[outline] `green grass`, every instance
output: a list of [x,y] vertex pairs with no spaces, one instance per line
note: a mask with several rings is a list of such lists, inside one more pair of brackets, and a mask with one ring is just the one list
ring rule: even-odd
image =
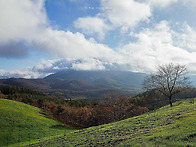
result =
[[49,140],[49,135],[51,139],[57,136],[57,135],[61,135],[65,133],[65,132],[69,132],[73,131],[73,130],[63,126],[58,122],[51,119],[47,118],[46,117],[40,109],[23,103],[18,102],[5,99],[0,99],[0,146],[20,146],[45,140]]
[[57,146],[67,146],[65,147],[74,146],[139,146],[149,147],[158,146],[156,147],[165,146],[196,146],[196,102],[195,104],[196,99],[188,99],[190,100],[181,101],[174,103],[174,107],[166,106],[161,108],[155,111],[151,112],[138,116],[132,118],[117,122],[90,128],[75,131],[50,140],[41,142],[37,144],[32,144],[32,146],[48,146],[48,145],[56,147]]

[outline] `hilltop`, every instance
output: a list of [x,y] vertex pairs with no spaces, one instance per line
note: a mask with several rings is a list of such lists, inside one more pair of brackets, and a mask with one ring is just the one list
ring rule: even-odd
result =
[[[81,130],[78,130],[57,138],[53,140],[41,142],[33,145],[38,146],[91,146],[151,146],[196,146],[196,105],[196,99],[190,99],[179,101],[174,103],[173,108],[167,105],[155,111],[149,112],[139,116],[134,117],[121,121],[113,123],[102,125]],[[58,142],[56,141],[58,138]]]

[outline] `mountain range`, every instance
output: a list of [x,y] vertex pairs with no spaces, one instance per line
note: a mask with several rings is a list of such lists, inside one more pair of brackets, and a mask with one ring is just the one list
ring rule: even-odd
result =
[[[10,85],[23,87],[32,89],[40,91],[50,95],[54,95],[56,96],[70,98],[75,99],[84,98],[93,99],[100,98],[104,94],[123,94],[127,95],[134,96],[142,92],[142,84],[144,77],[148,74],[136,72],[122,71],[103,70],[101,71],[86,71],[68,70],[64,70],[50,75],[44,78],[36,79],[13,78],[6,78],[0,79],[0,85]],[[194,88],[196,84],[196,76],[189,76],[193,86]]]
[[74,98],[85,97],[90,97],[92,98],[99,97],[104,94],[109,93],[114,93],[132,95],[132,96],[137,94],[142,91],[142,84],[143,78],[147,75],[143,73],[132,72],[126,71],[84,71],[68,70],[64,70],[40,79],[35,79],[13,78],[8,78],[0,79],[0,85],[12,85],[17,86],[24,87],[41,91],[48,94],[70,98],[70,97]]

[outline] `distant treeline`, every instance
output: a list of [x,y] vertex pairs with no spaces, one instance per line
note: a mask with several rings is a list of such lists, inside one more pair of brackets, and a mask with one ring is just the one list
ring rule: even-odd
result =
[[37,91],[26,88],[13,86],[6,86],[0,85],[0,92],[6,95],[7,95],[11,94],[9,95],[18,94],[16,93],[20,94],[24,94],[37,95],[44,96],[46,95],[42,93]]
[[75,100],[60,98],[54,96],[50,96],[38,91],[32,90],[27,88],[14,86],[6,86],[0,85],[0,97],[9,99],[11,100],[15,100],[23,102],[27,104],[33,105],[33,103],[35,107],[36,106],[42,105],[43,102],[53,102],[57,104],[63,104],[65,103],[72,107],[82,107],[87,105],[96,104],[96,102],[90,102],[82,100]]

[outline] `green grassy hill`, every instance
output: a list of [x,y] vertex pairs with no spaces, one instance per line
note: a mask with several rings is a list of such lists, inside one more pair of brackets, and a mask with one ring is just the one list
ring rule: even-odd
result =
[[37,144],[34,144],[34,146],[63,146],[69,147],[70,146],[147,146],[151,147],[156,146],[196,146],[196,102],[195,104],[196,98],[187,100],[176,102],[172,108],[168,106],[163,107],[155,111],[151,112],[125,120],[113,123],[85,129],[72,132],[48,141],[41,142]]
[[18,102],[5,99],[0,99],[0,146],[21,146],[27,144],[38,142],[43,140],[56,137],[57,135],[61,135],[65,133],[65,132],[69,132],[73,130],[61,125],[60,123],[51,119],[47,118],[46,117],[40,109],[23,103]]

